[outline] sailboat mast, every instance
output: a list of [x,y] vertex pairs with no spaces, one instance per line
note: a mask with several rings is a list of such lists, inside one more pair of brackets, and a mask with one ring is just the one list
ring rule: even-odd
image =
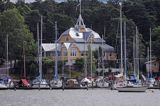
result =
[[26,78],[26,65],[25,61],[26,63],[25,52],[25,40],[23,43],[23,52],[24,64],[24,68],[23,66],[24,70],[23,68],[24,73],[23,71],[23,77]]
[[5,51],[7,52],[6,55],[6,65],[7,67],[6,68],[7,72],[6,70],[7,74],[8,75],[9,75],[8,64],[8,33],[6,37],[6,44],[7,42],[6,47],[7,50]]
[[40,50],[39,63],[39,70],[40,76],[40,80],[42,80],[42,40],[43,28],[42,30],[43,26],[43,17],[41,15],[41,32],[40,45]]
[[[100,52],[98,47],[98,71],[100,68],[100,58],[101,60],[100,56]],[[99,74],[98,73],[98,75],[99,75]]]
[[135,44],[135,35],[133,38],[133,64],[134,76],[136,76],[136,72],[135,65],[136,64],[135,59],[135,50],[136,52],[135,47],[136,49]]
[[[39,23],[37,23],[37,43],[38,51],[37,56],[39,60],[39,54],[40,53],[39,46]],[[39,62],[38,60],[38,65],[39,63]]]
[[[147,48],[147,61],[150,62],[150,61],[149,51],[150,51],[148,46]],[[147,76],[149,80],[150,68],[150,63],[149,64],[148,66],[147,64],[147,70],[148,68],[147,72]]]
[[62,50],[63,44],[62,42],[61,44],[61,48],[60,46],[61,50],[61,55],[62,67],[62,77],[64,77],[64,56],[62,51],[63,49]]
[[152,40],[151,35],[152,37],[152,31],[150,27],[150,57],[149,55],[150,59],[150,67],[149,65],[150,69],[150,71],[149,69],[151,76],[152,79]]
[[91,54],[91,79],[92,77],[92,70],[93,72],[92,67],[92,39],[93,39],[91,34],[91,47],[90,45],[91,51],[90,50]]
[[54,78],[57,79],[58,78],[57,74],[58,76],[58,70],[57,66],[58,64],[57,63],[58,59],[57,46],[57,22],[55,20],[55,48],[56,46],[55,55],[55,71]]
[[85,65],[84,63],[84,69],[85,77],[87,77],[87,58],[86,60],[87,56],[86,45],[86,40],[85,38],[84,51],[84,61]]
[[139,43],[138,30],[137,25],[136,27],[136,62],[137,66],[136,64],[137,69],[136,67],[137,71],[137,80],[139,80]]
[[127,59],[126,46],[126,21],[124,21],[124,67],[125,71],[124,69],[125,73],[124,71],[125,80],[127,76]]
[[123,40],[122,33],[122,2],[118,3],[120,4],[120,40],[121,44],[120,42],[121,46],[121,72],[123,75],[123,44],[122,46],[123,43],[122,38]]
[[103,55],[104,57],[103,45],[103,41],[105,34],[106,28],[104,26],[104,35],[102,35],[102,49],[101,47],[102,51],[102,66],[103,76],[104,78],[104,62]]

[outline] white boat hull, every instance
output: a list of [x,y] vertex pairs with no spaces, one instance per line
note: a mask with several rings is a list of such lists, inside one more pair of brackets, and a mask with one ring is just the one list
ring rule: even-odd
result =
[[7,88],[7,86],[3,84],[0,84],[0,88]]
[[109,83],[104,81],[105,82],[98,82],[96,83],[97,87],[101,88],[105,88],[109,87]]
[[60,80],[51,80],[50,83],[50,87],[53,88],[61,88],[62,86],[62,81]]
[[40,80],[42,81],[36,80],[35,79],[32,83],[32,88],[49,88],[49,85],[46,80]]
[[147,87],[131,87],[125,86],[127,87],[121,87],[115,88],[120,92],[145,92],[147,89]]

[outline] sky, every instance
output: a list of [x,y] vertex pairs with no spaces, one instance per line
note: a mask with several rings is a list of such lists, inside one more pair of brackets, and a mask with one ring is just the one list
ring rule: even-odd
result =
[[[34,2],[36,0],[25,0],[25,2],[30,3],[30,2]],[[56,0],[54,1],[61,2],[66,0]],[[17,0],[9,0],[15,3]]]
[[[30,2],[34,2],[36,0],[25,0],[25,2],[30,3]],[[58,2],[66,1],[67,0],[54,0]],[[15,3],[17,0],[10,0]],[[98,0],[101,1],[105,2],[107,0]]]

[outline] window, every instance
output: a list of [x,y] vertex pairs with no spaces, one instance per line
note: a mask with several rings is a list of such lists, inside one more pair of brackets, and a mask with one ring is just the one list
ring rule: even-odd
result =
[[84,56],[84,53],[81,53],[81,56]]
[[69,38],[67,36],[66,41],[69,41]]
[[71,51],[71,56],[76,56],[77,55],[77,51],[76,48],[72,48]]
[[78,32],[77,34],[76,32],[76,36],[79,36]]
[[66,56],[68,55],[66,54],[68,54],[66,49],[63,50],[63,55]]

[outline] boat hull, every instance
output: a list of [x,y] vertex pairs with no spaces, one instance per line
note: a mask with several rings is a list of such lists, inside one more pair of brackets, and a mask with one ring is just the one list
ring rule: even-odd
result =
[[120,87],[116,88],[119,92],[145,92],[147,89],[147,87]]
[[0,88],[7,88],[7,86],[3,84],[0,84]]
[[50,87],[53,88],[62,88],[62,81],[60,80],[51,80],[50,83]]

